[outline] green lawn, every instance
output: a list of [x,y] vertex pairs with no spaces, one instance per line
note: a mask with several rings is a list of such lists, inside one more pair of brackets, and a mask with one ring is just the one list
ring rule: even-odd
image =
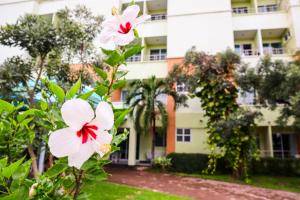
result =
[[[277,176],[279,177],[273,176],[252,176],[251,178],[250,176],[251,182],[246,185],[251,185],[259,187],[273,189],[277,190],[281,190],[300,193],[300,177],[285,177]],[[184,176],[188,176],[200,178],[205,179],[216,180],[220,181],[236,183],[241,184],[246,184],[245,182],[233,179],[230,175],[208,175],[190,174],[176,173],[177,175]]]
[[95,182],[87,184],[83,187],[83,190],[89,193],[90,193],[94,194],[88,198],[91,200],[124,200],[128,199],[133,200],[188,200],[187,198],[177,197],[175,196],[151,191],[122,185],[107,182],[99,181],[95,181]]

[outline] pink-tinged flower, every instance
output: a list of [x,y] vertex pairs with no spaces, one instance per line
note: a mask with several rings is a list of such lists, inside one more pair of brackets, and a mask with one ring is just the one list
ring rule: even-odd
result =
[[102,157],[111,150],[112,135],[107,132],[109,130],[113,127],[114,121],[114,115],[111,106],[105,102],[100,102],[97,107],[95,113],[89,103],[80,99],[74,99],[65,102],[61,109],[62,118],[69,127],[58,130],[50,134],[48,145],[52,154],[57,157],[63,157],[68,156],[68,162],[69,166],[73,166],[79,169],[83,164],[86,161],[96,152]]
[[144,15],[140,17],[138,17],[140,10],[139,6],[135,5],[133,5],[126,8],[122,15],[117,15],[117,14],[111,17],[104,21],[102,25],[103,29],[100,35],[100,42],[104,44],[111,42],[112,42],[116,45],[118,45],[123,46],[128,44],[133,41],[135,37],[134,34],[134,30],[137,26],[145,21],[151,17],[148,15]]

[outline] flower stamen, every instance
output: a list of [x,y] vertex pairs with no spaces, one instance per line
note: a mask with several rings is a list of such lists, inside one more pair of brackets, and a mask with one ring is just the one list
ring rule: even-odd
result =
[[82,128],[81,130],[77,131],[77,135],[78,137],[82,137],[82,144],[85,144],[88,140],[89,136],[94,139],[98,138],[97,137],[96,133],[94,131],[98,130],[98,127],[94,125],[89,125],[87,122]]
[[117,31],[122,34],[126,34],[131,30],[132,26],[130,22],[127,22],[124,27],[123,24],[120,24],[120,30]]

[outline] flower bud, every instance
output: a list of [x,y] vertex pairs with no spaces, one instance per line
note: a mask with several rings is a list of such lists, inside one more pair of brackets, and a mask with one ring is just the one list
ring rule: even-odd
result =
[[34,183],[31,187],[29,191],[29,197],[31,198],[35,196],[37,192],[36,193],[36,189],[38,185],[38,183]]

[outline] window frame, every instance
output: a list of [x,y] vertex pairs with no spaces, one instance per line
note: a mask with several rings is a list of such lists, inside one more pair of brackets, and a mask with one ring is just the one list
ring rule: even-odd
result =
[[[190,128],[176,128],[176,142],[187,143],[191,143],[192,141],[192,129]],[[178,130],[182,130],[182,133],[180,135],[182,138],[181,142],[179,139],[178,141]],[[186,138],[184,137],[189,136],[189,140],[184,139]],[[189,134],[186,134],[186,130],[189,130]]]

